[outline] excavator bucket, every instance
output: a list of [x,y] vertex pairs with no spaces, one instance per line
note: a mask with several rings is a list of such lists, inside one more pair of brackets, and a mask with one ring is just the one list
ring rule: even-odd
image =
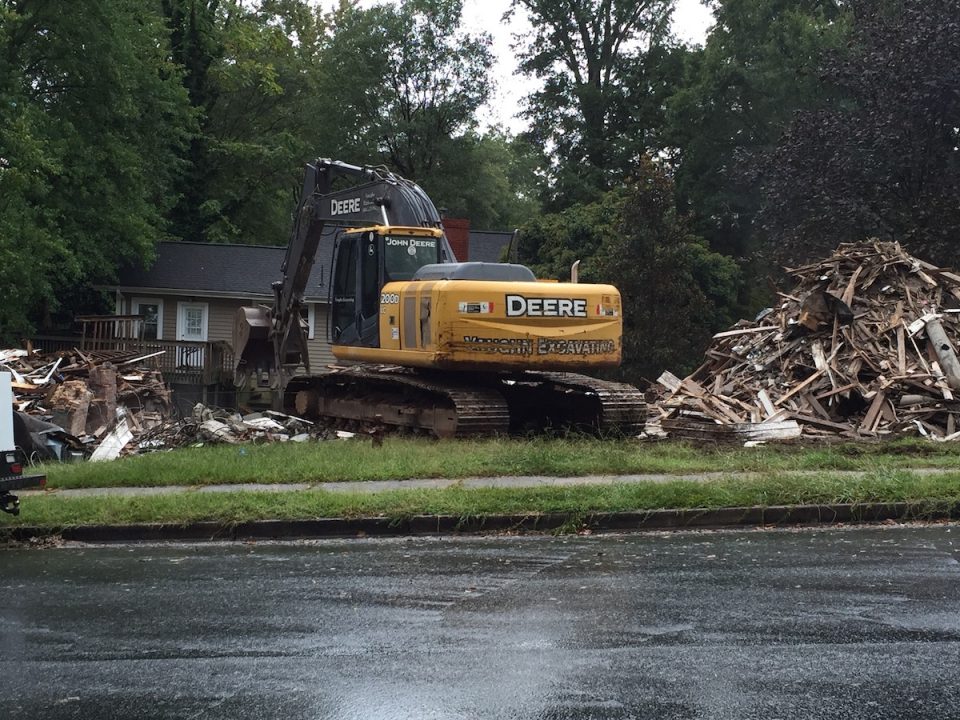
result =
[[274,364],[274,346],[270,334],[272,319],[269,309],[262,306],[256,307],[242,307],[238,309],[234,324],[233,343],[235,363],[235,381],[238,386],[244,384],[251,374],[259,375],[264,372],[269,372]]

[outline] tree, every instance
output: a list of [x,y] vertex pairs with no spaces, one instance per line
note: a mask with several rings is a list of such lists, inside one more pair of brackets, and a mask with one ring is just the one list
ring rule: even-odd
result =
[[323,80],[317,96],[324,102],[316,114],[325,121],[318,131],[318,144],[326,153],[356,163],[383,164],[421,185],[447,215],[468,217],[474,227],[512,227],[528,218],[536,208],[530,147],[494,129],[482,133],[477,129],[476,112],[490,96],[490,35],[466,33],[461,26],[462,0],[404,0],[396,5],[377,5],[365,10],[345,2],[329,18],[331,34],[322,54]]
[[560,212],[540,215],[521,225],[517,240],[517,261],[530,267],[538,277],[557,280],[569,279],[572,264],[580,260],[579,275],[584,282],[607,282],[598,270],[598,255],[603,247],[610,242],[617,233],[619,219],[622,215],[625,201],[625,192],[622,188],[602,194],[597,202],[573,205]]
[[597,273],[620,289],[622,295],[624,323],[624,360],[621,372],[629,381],[654,380],[666,368],[683,376],[698,364],[714,332],[732,324],[731,311],[736,305],[739,270],[733,260],[710,250],[706,242],[694,234],[687,219],[676,214],[674,183],[663,170],[647,158],[637,169],[636,175],[626,194],[617,232],[609,236],[598,254]]
[[8,340],[38,324],[49,323],[61,300],[73,290],[110,281],[119,263],[149,258],[156,241],[165,235],[164,213],[171,205],[170,185],[180,170],[178,154],[191,128],[187,96],[167,54],[166,29],[154,5],[136,0],[90,0],[81,4],[3,0],[0,5],[0,270],[5,287],[11,288],[0,312],[0,326]]
[[293,189],[298,188],[303,164],[317,153],[314,138],[326,119],[315,113],[324,70],[320,62],[320,46],[325,24],[320,16],[303,0],[270,0],[249,11],[241,2],[228,2],[222,22],[222,56],[210,67],[209,76],[217,100],[206,110],[205,146],[206,195],[201,205],[204,241],[279,244],[288,240],[294,200]]
[[716,250],[742,258],[752,250],[751,221],[759,205],[759,190],[740,176],[737,159],[773,148],[795,111],[825,103],[831,89],[820,78],[819,62],[827,51],[841,47],[846,40],[848,27],[841,2],[832,0],[722,0],[715,5],[716,23],[701,54],[689,63],[687,86],[669,100],[669,141],[676,149],[678,203],[682,209],[693,212],[699,227]]
[[650,147],[643,142],[644,136],[630,137],[628,133],[638,128],[629,118],[644,115],[643,107],[654,107],[659,98],[648,89],[659,82],[650,82],[651,69],[662,59],[659,45],[668,37],[669,21],[675,0],[514,0],[512,10],[523,8],[529,15],[534,29],[531,39],[520,45],[521,70],[543,81],[543,87],[529,98],[526,113],[531,122],[530,141],[545,150],[549,206],[555,210],[575,202],[591,202],[621,179]]
[[276,244],[285,241],[289,232],[292,196],[303,162],[313,154],[313,138],[326,119],[316,111],[322,71],[319,55],[324,28],[322,17],[303,0],[265,0],[254,5],[237,0],[163,0],[173,38],[173,56],[183,68],[183,78],[199,121],[198,131],[192,138],[186,158],[190,167],[180,181],[180,201],[171,216],[174,231],[184,240]]
[[469,218],[472,227],[490,229],[512,229],[528,221],[539,212],[533,167],[532,152],[522,141],[505,135],[496,130],[491,130],[484,134],[468,133],[442,144],[436,168],[423,182],[423,187],[438,207],[443,208],[447,216]]
[[366,10],[344,2],[331,18],[332,37],[323,54],[327,83],[320,90],[329,101],[325,112],[339,135],[337,147],[354,151],[385,163],[409,179],[425,184],[441,162],[449,141],[475,129],[475,112],[490,95],[488,74],[492,61],[487,34],[470,35],[460,27],[463,0],[402,0],[396,5],[378,5]]
[[824,78],[841,89],[837,100],[824,109],[800,112],[777,147],[759,165],[756,172],[763,184],[765,205],[761,218],[773,249],[787,261],[817,256],[834,248],[838,242],[873,236],[906,242],[913,253],[941,262],[956,262],[959,257],[957,238],[960,228],[960,81],[955,70],[960,64],[960,0],[853,0],[853,38],[847,53],[830,55],[823,63]]
[[566,279],[572,261],[581,260],[581,278],[587,282],[613,283],[621,291],[624,323],[624,360],[619,374],[633,383],[657,377],[665,368],[682,374],[696,366],[714,331],[729,326],[738,283],[738,268],[732,260],[709,250],[704,240],[692,234],[688,220],[675,212],[673,183],[665,170],[646,157],[635,167],[632,179],[621,188],[604,194],[597,203],[573,206],[562,212],[545,216],[522,227],[517,247],[520,261],[530,264],[540,277]]
[[210,67],[223,53],[218,15],[221,4],[220,0],[160,0],[169,30],[171,59],[178,67],[197,125],[184,154],[184,168],[176,183],[177,203],[170,215],[171,232],[176,237],[193,241],[204,240],[206,222],[201,208],[207,199],[209,178],[207,129],[209,109],[216,101],[217,93],[210,80],[209,73]]

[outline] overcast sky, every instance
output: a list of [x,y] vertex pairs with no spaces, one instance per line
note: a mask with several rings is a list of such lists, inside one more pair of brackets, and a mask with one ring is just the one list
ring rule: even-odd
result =
[[[493,51],[496,59],[493,73],[496,86],[494,96],[486,108],[481,111],[481,123],[485,128],[498,123],[513,133],[522,130],[525,124],[515,117],[523,97],[537,85],[532,80],[518,74],[514,53],[510,47],[515,35],[524,33],[530,26],[521,12],[516,13],[509,25],[501,21],[512,0],[464,0],[464,25],[467,30],[489,32],[493,37]],[[702,44],[712,21],[712,15],[700,0],[677,0],[673,23],[673,33],[682,40],[691,43]],[[378,4],[385,0],[360,0],[362,8]],[[329,1],[323,4],[329,6],[335,3]]]

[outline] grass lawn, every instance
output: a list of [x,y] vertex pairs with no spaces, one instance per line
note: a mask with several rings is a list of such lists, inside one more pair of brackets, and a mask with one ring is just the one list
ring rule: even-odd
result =
[[915,502],[930,509],[960,502],[960,472],[922,476],[902,470],[875,470],[856,476],[825,473],[814,476],[775,472],[758,477],[728,476],[703,482],[676,480],[660,483],[625,483],[603,486],[546,487],[513,489],[467,489],[460,487],[438,490],[407,490],[376,493],[332,493],[319,488],[304,491],[274,492],[181,493],[146,497],[100,497],[32,496],[24,500],[20,517],[2,516],[0,528],[18,525],[60,527],[89,524],[121,524],[159,522],[178,524],[206,520],[228,523],[262,519],[303,519],[325,517],[383,517],[399,519],[422,514],[441,514],[465,518],[496,514],[532,514],[563,511],[577,518],[596,512],[673,508],[708,508],[849,502]]
[[532,475],[566,476],[661,473],[740,472],[781,473],[802,470],[855,470],[875,472],[901,468],[960,467],[960,443],[940,444],[911,440],[875,444],[785,445],[745,449],[741,447],[696,447],[690,444],[583,439],[499,439],[458,441],[388,438],[379,449],[364,441],[332,441],[300,444],[226,445],[182,449],[121,459],[114,462],[43,466],[50,488],[313,482],[355,481],[441,477],[460,478],[475,476]]

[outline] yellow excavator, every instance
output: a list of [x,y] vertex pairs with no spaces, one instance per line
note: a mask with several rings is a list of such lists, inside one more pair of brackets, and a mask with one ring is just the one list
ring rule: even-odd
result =
[[[234,330],[237,382],[244,385],[250,376],[268,376],[285,410],[310,418],[327,418],[414,429],[445,437],[569,429],[626,434],[638,433],[644,421],[644,397],[635,387],[578,373],[617,366],[621,359],[622,314],[619,291],[610,285],[538,281],[526,266],[507,263],[458,262],[444,233],[439,213],[421,187],[382,168],[360,167],[322,158],[308,165],[280,280],[273,284],[274,306],[239,309]],[[334,235],[327,338],[340,365],[316,374],[311,367],[300,309],[320,239]]]

